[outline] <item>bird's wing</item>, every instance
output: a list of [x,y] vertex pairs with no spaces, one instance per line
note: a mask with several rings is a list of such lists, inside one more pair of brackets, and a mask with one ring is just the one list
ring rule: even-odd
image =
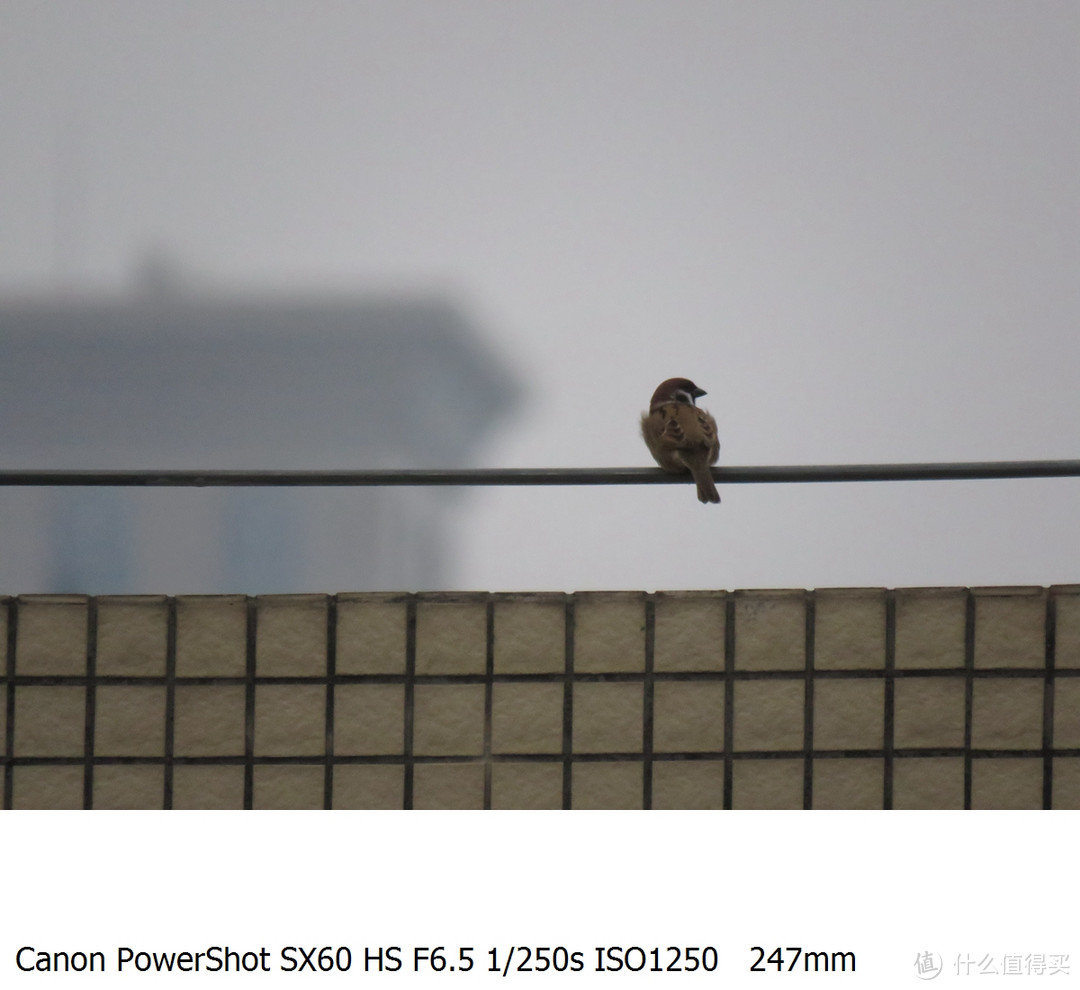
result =
[[716,441],[716,432],[713,420],[707,413],[692,406],[679,403],[668,403],[654,411],[659,424],[658,440],[666,448],[684,448],[701,445],[710,446]]
[[662,444],[666,447],[679,448],[687,445],[687,436],[682,421],[680,404],[673,403],[662,407],[660,417],[662,424],[659,437]]

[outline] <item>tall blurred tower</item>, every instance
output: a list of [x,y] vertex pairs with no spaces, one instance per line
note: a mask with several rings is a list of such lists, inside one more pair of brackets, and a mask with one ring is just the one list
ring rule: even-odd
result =
[[[467,466],[490,433],[514,410],[516,384],[451,301],[437,297],[258,297],[176,292],[160,277],[129,297],[12,299],[0,302],[0,460],[5,468],[130,469],[339,469]],[[206,489],[0,489],[0,592],[182,593],[441,588],[447,574],[449,537],[459,496],[451,489]]]

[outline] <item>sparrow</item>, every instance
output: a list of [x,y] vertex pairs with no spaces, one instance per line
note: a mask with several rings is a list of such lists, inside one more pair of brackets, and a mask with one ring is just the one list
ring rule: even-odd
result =
[[719,453],[716,422],[708,412],[696,407],[695,400],[707,393],[687,378],[672,378],[661,383],[652,396],[649,409],[641,418],[642,435],[654,459],[665,471],[681,473],[688,470],[696,483],[698,500],[703,503],[720,503],[720,498],[711,475],[710,466],[717,461]]

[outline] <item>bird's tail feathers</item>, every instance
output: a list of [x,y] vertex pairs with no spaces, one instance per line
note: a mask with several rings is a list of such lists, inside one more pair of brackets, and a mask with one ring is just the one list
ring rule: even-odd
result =
[[721,499],[711,475],[710,470],[706,467],[702,469],[694,472],[694,479],[696,483],[697,495],[699,501],[703,503],[720,503]]

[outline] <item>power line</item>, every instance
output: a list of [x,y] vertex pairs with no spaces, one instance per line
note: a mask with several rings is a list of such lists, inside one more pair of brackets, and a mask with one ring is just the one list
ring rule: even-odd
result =
[[[687,484],[687,475],[665,473],[657,468],[627,467],[619,468],[519,468],[463,469],[327,470],[0,470],[0,486],[67,487],[75,486],[142,487],[350,487],[413,486],[541,486]],[[713,476],[718,484],[745,484],[1003,479],[1069,477],[1080,477],[1080,460],[1040,460],[1034,461],[827,465],[733,466],[713,468]]]

